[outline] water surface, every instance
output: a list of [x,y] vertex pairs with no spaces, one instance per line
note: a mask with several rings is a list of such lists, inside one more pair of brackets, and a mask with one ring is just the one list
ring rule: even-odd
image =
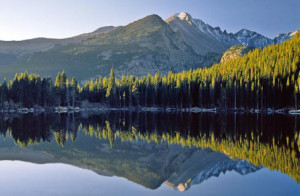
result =
[[248,114],[211,114],[207,113],[197,114],[180,113],[126,112],[107,112],[99,113],[51,114],[2,115],[0,121],[0,162],[2,194],[7,195],[153,195],[269,195],[300,195],[300,188],[299,149],[300,145],[299,132],[299,121],[296,116]]

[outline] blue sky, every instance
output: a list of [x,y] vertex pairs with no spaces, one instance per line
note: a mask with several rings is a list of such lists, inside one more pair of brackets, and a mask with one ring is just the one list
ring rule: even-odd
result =
[[300,0],[8,0],[0,0],[0,40],[18,40],[39,37],[64,38],[92,31],[102,26],[111,25],[117,26],[127,24],[150,14],[158,14],[164,19],[173,14],[179,12],[186,12],[191,13],[192,17],[201,19],[205,22],[214,26],[219,26],[222,30],[226,29],[229,32],[235,32],[243,28],[253,30],[269,37],[273,37],[277,34],[296,30],[300,28],[300,16],[299,12],[300,4]]

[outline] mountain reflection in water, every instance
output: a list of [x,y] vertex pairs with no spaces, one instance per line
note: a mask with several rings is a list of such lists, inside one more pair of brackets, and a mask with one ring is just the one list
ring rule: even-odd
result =
[[200,114],[133,112],[107,112],[92,114],[85,113],[61,114],[48,114],[4,115],[0,116],[0,133],[4,139],[0,143],[0,160],[18,160],[35,163],[64,163],[91,170],[103,176],[120,176],[150,189],[156,189],[164,183],[173,189],[181,191],[189,189],[192,185],[199,184],[213,176],[217,176],[228,171],[235,171],[240,174],[244,175],[255,172],[264,167],[272,170],[276,170],[288,175],[296,182],[300,183],[299,150],[300,145],[299,132],[299,121],[295,116],[248,114],[214,114],[204,113]]

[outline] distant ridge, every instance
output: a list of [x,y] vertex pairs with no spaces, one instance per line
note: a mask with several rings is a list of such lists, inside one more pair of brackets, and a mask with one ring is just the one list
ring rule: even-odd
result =
[[245,29],[240,30],[236,33],[229,33],[225,30],[223,31],[218,27],[213,27],[199,19],[195,19],[188,13],[183,12],[175,14],[164,20],[158,15],[150,15],[124,26],[115,27],[111,26],[102,27],[92,32],[64,39],[55,39],[41,38],[19,41],[0,41],[0,64],[1,68],[0,75],[1,78],[5,77],[11,79],[17,73],[28,71],[30,73],[37,73],[43,76],[48,76],[55,77],[57,73],[63,70],[82,81],[108,75],[113,64],[116,74],[119,78],[122,74],[141,76],[149,73],[152,74],[159,72],[164,75],[170,71],[176,72],[203,67],[210,66],[217,62],[219,62],[224,52],[234,45],[242,45],[257,48],[261,48],[269,44],[280,43],[294,36],[296,32],[280,34],[273,39],[270,39],[256,32]]

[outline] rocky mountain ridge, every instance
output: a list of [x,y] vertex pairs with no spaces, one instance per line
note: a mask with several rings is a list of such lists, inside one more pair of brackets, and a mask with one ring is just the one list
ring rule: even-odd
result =
[[254,31],[246,29],[242,29],[235,33],[227,33],[227,30],[222,31],[220,27],[213,27],[210,25],[199,19],[194,19],[189,13],[181,12],[183,13],[178,13],[167,19],[166,21],[172,20],[172,18],[186,22],[195,27],[201,32],[210,37],[217,40],[223,44],[228,47],[235,45],[241,45],[258,48],[262,48],[268,45],[272,44],[281,43],[285,41],[296,35],[297,31],[291,32],[284,34],[279,34],[273,39],[268,38]]
[[231,47],[226,51],[224,52],[220,61],[220,63],[224,63],[232,59],[235,59],[243,56],[254,49],[255,48],[251,47],[240,45],[236,45]]
[[165,183],[166,185],[175,190],[183,191],[188,190],[191,186],[195,185],[200,184],[206,180],[210,179],[212,177],[218,177],[221,173],[225,174],[226,172],[233,171],[237,172],[241,175],[246,175],[255,172],[261,168],[253,165],[244,160],[233,160],[228,158],[220,159],[217,161],[206,155],[206,161],[205,159],[206,164],[199,162],[197,167],[201,168],[201,170],[197,170],[194,165],[186,169],[180,173],[172,174]]
[[54,78],[58,72],[64,70],[70,77],[74,76],[81,82],[101,76],[107,76],[113,66],[117,76],[126,75],[134,75],[138,76],[157,73],[166,74],[170,71],[177,72],[184,70],[192,69],[209,66],[219,61],[223,53],[232,46],[237,45],[244,45],[252,47],[262,47],[274,43],[280,43],[295,35],[296,33],[281,34],[272,40],[261,35],[255,32],[244,29],[234,34],[223,31],[218,27],[213,27],[199,19],[195,19],[189,14],[185,12],[173,15],[165,20],[156,15],[151,15],[129,24],[125,26],[116,27],[110,26],[100,28],[92,32],[64,39],[55,39],[39,38],[30,40],[18,41],[0,41],[0,64],[1,68],[0,77],[10,79],[17,73],[26,71]]

